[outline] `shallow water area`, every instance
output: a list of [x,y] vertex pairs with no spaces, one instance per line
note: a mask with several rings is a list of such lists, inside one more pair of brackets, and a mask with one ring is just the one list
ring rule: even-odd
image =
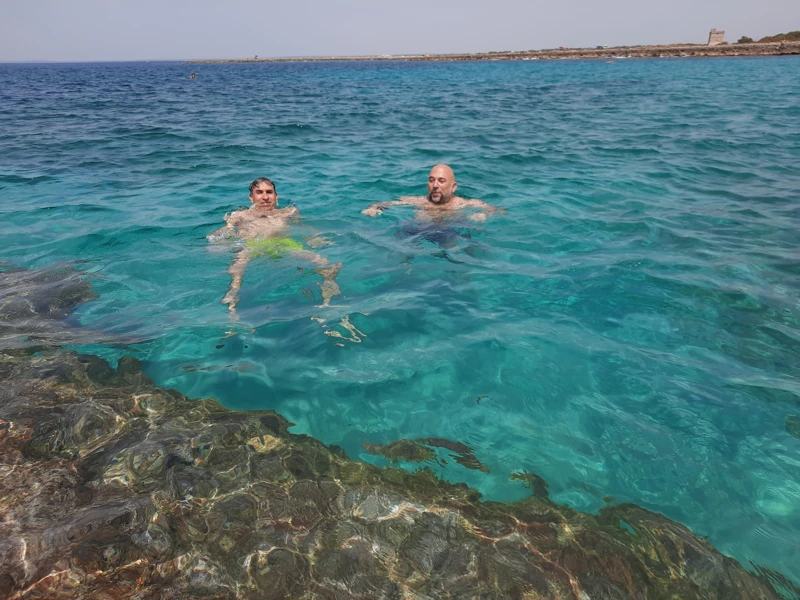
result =
[[[800,583],[800,442],[793,424],[800,415],[800,204],[800,88],[797,58],[749,59],[450,63],[0,65],[0,209],[4,223],[0,260],[24,268],[69,263],[86,272],[99,298],[81,307],[69,322],[73,328],[98,331],[98,342],[77,347],[113,360],[133,354],[157,384],[240,409],[274,409],[296,425],[291,429],[340,446],[353,458],[384,466],[389,460],[364,448],[404,440],[440,438],[467,445],[487,471],[466,467],[440,446],[426,464],[451,481],[466,482],[492,500],[515,500],[530,492],[510,474],[526,470],[546,479],[553,499],[586,512],[629,501],[683,523],[746,566],[757,562]],[[247,183],[262,174],[275,179],[282,206],[294,202],[305,216],[297,240],[319,232],[333,244],[317,251],[343,267],[338,279],[343,294],[322,309],[318,275],[302,260],[261,258],[248,265],[237,323],[219,302],[229,285],[230,250],[210,247],[204,236],[222,224],[223,213],[247,205]],[[423,192],[428,169],[440,161],[455,167],[461,194],[501,206],[509,212],[479,224],[458,220],[456,246],[444,248],[422,235],[402,235],[414,213],[396,206],[374,219],[359,214],[370,203]]]

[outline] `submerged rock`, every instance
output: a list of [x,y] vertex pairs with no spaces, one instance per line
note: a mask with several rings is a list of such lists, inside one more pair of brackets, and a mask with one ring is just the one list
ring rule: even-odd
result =
[[11,269],[0,272],[0,313],[5,321],[29,317],[36,317],[46,319],[63,319],[69,316],[74,308],[81,303],[97,298],[86,278],[86,274],[68,266],[35,270]]
[[14,269],[0,271],[0,349],[71,343],[74,331],[60,322],[72,314],[73,309],[79,304],[97,298],[86,278],[86,274],[68,266],[36,270]]
[[788,416],[785,421],[785,427],[787,432],[791,435],[795,437],[800,439],[800,417],[796,416]]
[[[542,480],[531,473],[519,475],[537,493],[517,503],[480,502],[476,490],[442,481],[426,468],[414,473],[356,462],[310,437],[288,433],[289,423],[274,412],[234,412],[212,400],[192,401],[175,392],[156,388],[141,372],[135,360],[125,359],[115,371],[99,360],[59,349],[36,353],[18,350],[0,354],[0,598],[253,598],[388,599],[399,598],[551,598],[584,600],[642,598],[777,599],[766,575],[755,576],[680,525],[634,505],[609,506],[595,516],[552,503]],[[456,448],[430,439],[421,447]]]
[[50,348],[68,345],[99,344],[130,344],[145,341],[130,334],[119,335],[70,324],[69,318],[77,306],[98,297],[90,285],[89,274],[69,266],[63,266],[32,270],[11,268],[0,272],[0,351],[30,348]]
[[545,498],[549,498],[548,486],[547,482],[542,478],[534,473],[526,472],[517,472],[511,474],[510,479],[523,482],[529,485],[534,497]]
[[435,460],[435,452],[428,447],[412,440],[399,440],[385,445],[373,444],[369,442],[363,442],[362,447],[369,453],[381,455],[393,462],[398,462],[402,461],[411,462],[423,462]]
[[485,472],[489,472],[488,468],[479,461],[470,447],[460,442],[456,442],[442,438],[422,438],[415,440],[407,440],[403,439],[384,445],[379,445],[368,442],[362,444],[363,448],[369,453],[381,455],[394,463],[402,461],[411,462],[420,462],[437,461],[436,454],[432,448],[438,447],[450,450],[452,459],[466,468]]

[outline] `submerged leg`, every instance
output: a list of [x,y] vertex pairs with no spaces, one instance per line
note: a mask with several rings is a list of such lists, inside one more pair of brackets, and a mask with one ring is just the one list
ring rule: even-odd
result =
[[322,306],[328,306],[332,297],[342,294],[339,287],[335,280],[342,266],[342,263],[337,263],[326,267],[315,270],[315,272],[323,277],[323,281],[320,283],[323,302]]
[[292,253],[297,257],[309,261],[318,267],[315,272],[323,277],[323,281],[320,284],[323,301],[322,306],[328,306],[332,297],[342,294],[335,280],[342,266],[342,263],[330,264],[327,259],[313,252],[303,250]]
[[231,319],[236,319],[236,305],[239,299],[238,293],[241,287],[244,273],[247,265],[252,258],[252,253],[246,248],[237,254],[228,271],[231,276],[231,283],[228,291],[220,303],[227,304],[230,312]]

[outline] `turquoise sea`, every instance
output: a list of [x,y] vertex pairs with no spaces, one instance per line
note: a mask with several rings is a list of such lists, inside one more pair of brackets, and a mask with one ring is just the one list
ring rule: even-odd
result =
[[[681,522],[748,567],[763,565],[800,582],[800,59],[774,58],[436,63],[370,62],[201,65],[158,63],[0,65],[0,258],[6,266],[39,267],[72,263],[86,272],[99,296],[71,318],[93,343],[75,347],[115,360],[134,354],[158,384],[241,409],[274,408],[297,425],[291,431],[312,435],[366,462],[389,464],[361,446],[435,436],[468,444],[490,472],[468,470],[442,452],[440,462],[425,465],[452,481],[467,482],[492,500],[514,500],[528,493],[510,474],[530,470],[547,480],[553,500],[593,512],[608,503],[633,502]],[[294,202],[305,217],[296,239],[319,232],[333,244],[318,252],[344,265],[338,279],[343,295],[320,309],[319,276],[300,261],[263,258],[250,263],[244,282],[239,321],[232,324],[220,300],[227,289],[231,250],[210,247],[205,238],[229,210],[248,205],[247,185],[258,175],[275,179],[282,206]],[[359,214],[369,203],[424,193],[428,169],[440,161],[454,166],[462,193],[508,210],[480,225],[459,219],[452,226],[464,236],[454,249],[401,233],[414,213],[394,207],[375,219]]]

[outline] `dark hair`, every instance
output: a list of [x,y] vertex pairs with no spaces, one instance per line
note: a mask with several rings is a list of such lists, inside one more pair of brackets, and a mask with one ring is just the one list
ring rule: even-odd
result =
[[271,180],[265,177],[261,177],[256,179],[250,184],[249,189],[250,193],[252,193],[256,187],[263,183],[267,183],[273,186],[273,188],[277,194],[277,189],[275,183]]

